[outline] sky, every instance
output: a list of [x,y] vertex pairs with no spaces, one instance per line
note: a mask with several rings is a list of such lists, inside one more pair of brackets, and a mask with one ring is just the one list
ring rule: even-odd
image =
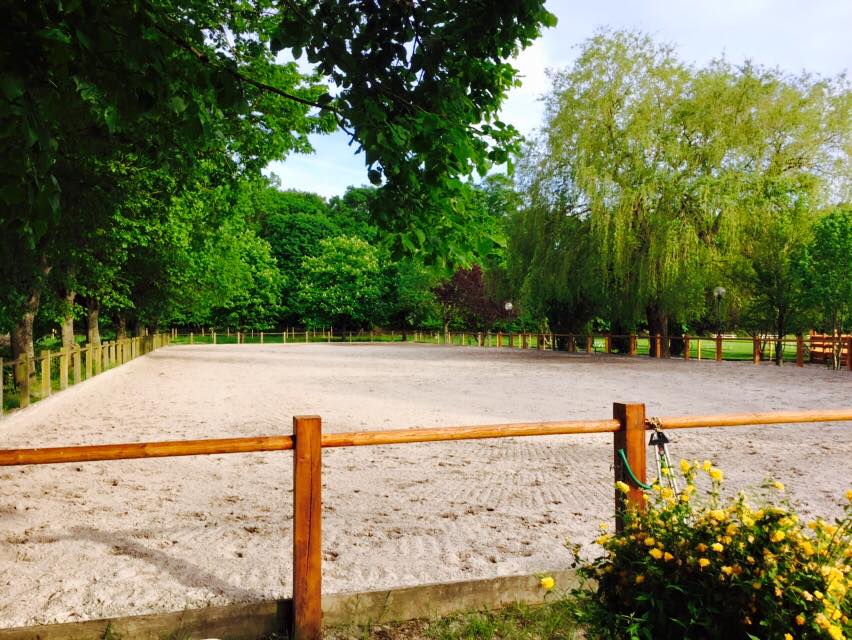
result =
[[[571,64],[581,43],[593,35],[598,28],[637,29],[652,35],[656,40],[673,44],[681,60],[701,66],[722,55],[734,64],[748,59],[762,65],[777,67],[793,73],[806,71],[825,76],[833,76],[848,71],[852,63],[852,0],[549,0],[546,7],[560,20],[555,28],[545,30],[543,36],[517,57],[513,64],[522,74],[523,86],[512,90],[503,106],[502,119],[515,125],[522,134],[529,135],[542,124],[543,108],[540,97],[550,89],[545,70],[562,68]],[[267,170],[280,178],[282,188],[316,192],[326,197],[341,195],[348,185],[367,184],[363,155],[353,155],[357,146],[348,147],[348,138],[342,131],[329,135],[311,137],[315,154],[290,156],[286,161],[272,163]]]

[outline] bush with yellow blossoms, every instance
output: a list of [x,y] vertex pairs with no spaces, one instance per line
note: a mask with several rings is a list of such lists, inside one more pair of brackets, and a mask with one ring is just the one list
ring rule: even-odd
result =
[[[721,497],[722,472],[708,463],[680,462],[687,487],[678,495],[656,484],[646,496],[646,510],[627,510],[623,532],[610,535],[604,532],[597,540],[605,553],[594,561],[584,562],[575,554],[580,574],[590,581],[574,594],[581,598],[580,616],[590,638],[663,640],[673,638],[804,640],[813,638],[852,639],[852,489],[847,494],[843,517],[831,523],[820,519],[804,524],[781,496],[785,487],[778,482],[767,485],[779,499],[766,498],[761,506],[752,505],[743,494],[727,500]],[[707,473],[710,490],[700,491],[696,488],[697,475]]]

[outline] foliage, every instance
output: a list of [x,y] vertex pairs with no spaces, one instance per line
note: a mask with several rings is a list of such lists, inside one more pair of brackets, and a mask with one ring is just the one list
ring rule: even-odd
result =
[[837,338],[833,360],[835,369],[840,368],[840,336],[852,326],[852,245],[852,209],[837,210],[819,220],[814,228],[812,240],[803,253],[797,265],[802,282],[802,296],[816,312],[817,325],[829,330]]
[[[497,117],[506,92],[518,83],[516,71],[507,61],[539,36],[543,27],[556,25],[556,18],[544,9],[543,0],[511,0],[497,4],[480,0],[468,2],[393,3],[378,10],[372,0],[313,2],[309,0],[289,0],[280,25],[272,40],[273,49],[289,47],[297,58],[303,55],[337,85],[337,93],[321,99],[351,131],[352,140],[364,151],[370,182],[381,187],[380,225],[395,232],[392,247],[396,252],[425,251],[439,259],[468,255],[463,235],[445,233],[465,224],[465,208],[453,204],[464,186],[458,179],[476,170],[484,176],[492,163],[507,163],[517,140],[517,132]],[[435,228],[443,228],[444,234],[434,234]]]
[[489,297],[486,292],[482,269],[479,265],[474,265],[471,269],[458,269],[450,279],[440,284],[434,289],[435,297],[442,310],[442,315],[445,332],[447,331],[451,322],[455,320],[464,328],[483,330],[491,326],[496,319],[501,315],[501,308],[498,303]]
[[526,307],[546,315],[551,324],[580,326],[596,317],[607,318],[611,327],[629,331],[643,323],[651,333],[668,334],[709,315],[710,292],[716,284],[736,284],[742,297],[754,294],[765,299],[741,301],[764,329],[785,332],[789,324],[796,325],[794,288],[788,273],[791,257],[807,239],[808,222],[825,203],[848,192],[848,143],[852,129],[852,103],[846,80],[787,76],[776,70],[747,65],[737,69],[721,59],[700,70],[681,63],[672,49],[640,33],[602,31],[586,42],[573,65],[552,75],[553,91],[547,99],[546,122],[541,136],[525,149],[520,175],[524,204],[510,224],[508,271],[513,288]]
[[[627,510],[623,532],[598,538],[605,554],[581,567],[581,574],[598,585],[579,592],[586,601],[581,614],[591,638],[659,639],[693,637],[712,638],[845,638],[852,613],[852,592],[849,588],[850,558],[852,551],[852,490],[848,495],[844,518],[833,525],[819,519],[805,525],[788,505],[769,502],[759,508],[752,506],[743,494],[728,500],[720,496],[722,473],[708,462],[680,462],[688,484],[680,496],[656,484],[644,511]],[[704,501],[699,503],[696,475],[704,469],[712,483]],[[774,482],[773,490],[784,491],[782,483]]]
[[303,278],[299,283],[296,298],[301,317],[312,327],[331,326],[342,331],[356,327],[366,327],[381,317],[382,311],[381,305],[385,287],[378,252],[366,242],[357,238],[341,236],[320,241],[318,255],[305,257],[302,264]]

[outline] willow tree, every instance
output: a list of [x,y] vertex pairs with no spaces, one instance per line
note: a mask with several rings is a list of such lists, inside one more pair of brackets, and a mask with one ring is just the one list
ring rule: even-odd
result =
[[701,306],[708,265],[712,262],[713,207],[708,202],[712,196],[698,172],[683,169],[696,164],[687,135],[683,106],[690,89],[691,70],[678,61],[670,47],[658,45],[644,35],[629,32],[600,33],[586,42],[573,66],[552,76],[554,89],[547,101],[545,172],[561,176],[561,182],[575,191],[574,206],[588,218],[588,231],[597,250],[593,256],[609,301],[609,315],[616,324],[631,327],[644,315],[650,334],[667,336],[670,324],[686,319]]
[[[591,299],[575,277],[583,273],[600,297],[588,312],[606,315],[614,327],[633,328],[644,319],[651,334],[664,336],[705,314],[710,290],[730,273],[730,258],[752,248],[752,256],[773,255],[773,247],[755,247],[763,229],[773,227],[795,229],[826,196],[848,147],[848,93],[842,83],[804,77],[792,80],[778,71],[751,67],[733,68],[722,60],[700,70],[679,62],[673,50],[638,32],[602,32],[587,41],[572,66],[552,75],[553,89],[547,100],[546,121],[536,152],[528,158],[523,173],[529,208],[523,225],[535,251],[534,260],[550,253],[549,263],[571,264],[575,282],[567,283],[575,301]],[[788,315],[776,298],[774,328],[783,335]],[[668,356],[668,339],[664,339],[661,352]],[[795,248],[794,242],[781,245],[786,252]]]

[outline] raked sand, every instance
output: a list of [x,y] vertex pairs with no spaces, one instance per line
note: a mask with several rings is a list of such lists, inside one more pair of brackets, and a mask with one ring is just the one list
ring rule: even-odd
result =
[[[167,347],[0,420],[0,447],[9,448],[290,433],[293,414],[321,414],[326,431],[611,417],[613,401],[645,401],[649,416],[852,406],[852,374],[822,368],[679,361],[415,345],[316,345],[192,345]],[[292,454],[284,452],[0,469],[0,627],[138,614],[287,596],[291,589]],[[569,565],[565,539],[589,543],[601,521],[612,519],[611,436],[601,434],[324,450],[324,591],[337,592],[541,571]],[[837,515],[841,497],[852,481],[852,424],[838,423],[679,431],[672,434],[674,457],[711,458],[725,470],[731,490],[758,485],[770,475],[786,481],[789,496],[806,514]]]

